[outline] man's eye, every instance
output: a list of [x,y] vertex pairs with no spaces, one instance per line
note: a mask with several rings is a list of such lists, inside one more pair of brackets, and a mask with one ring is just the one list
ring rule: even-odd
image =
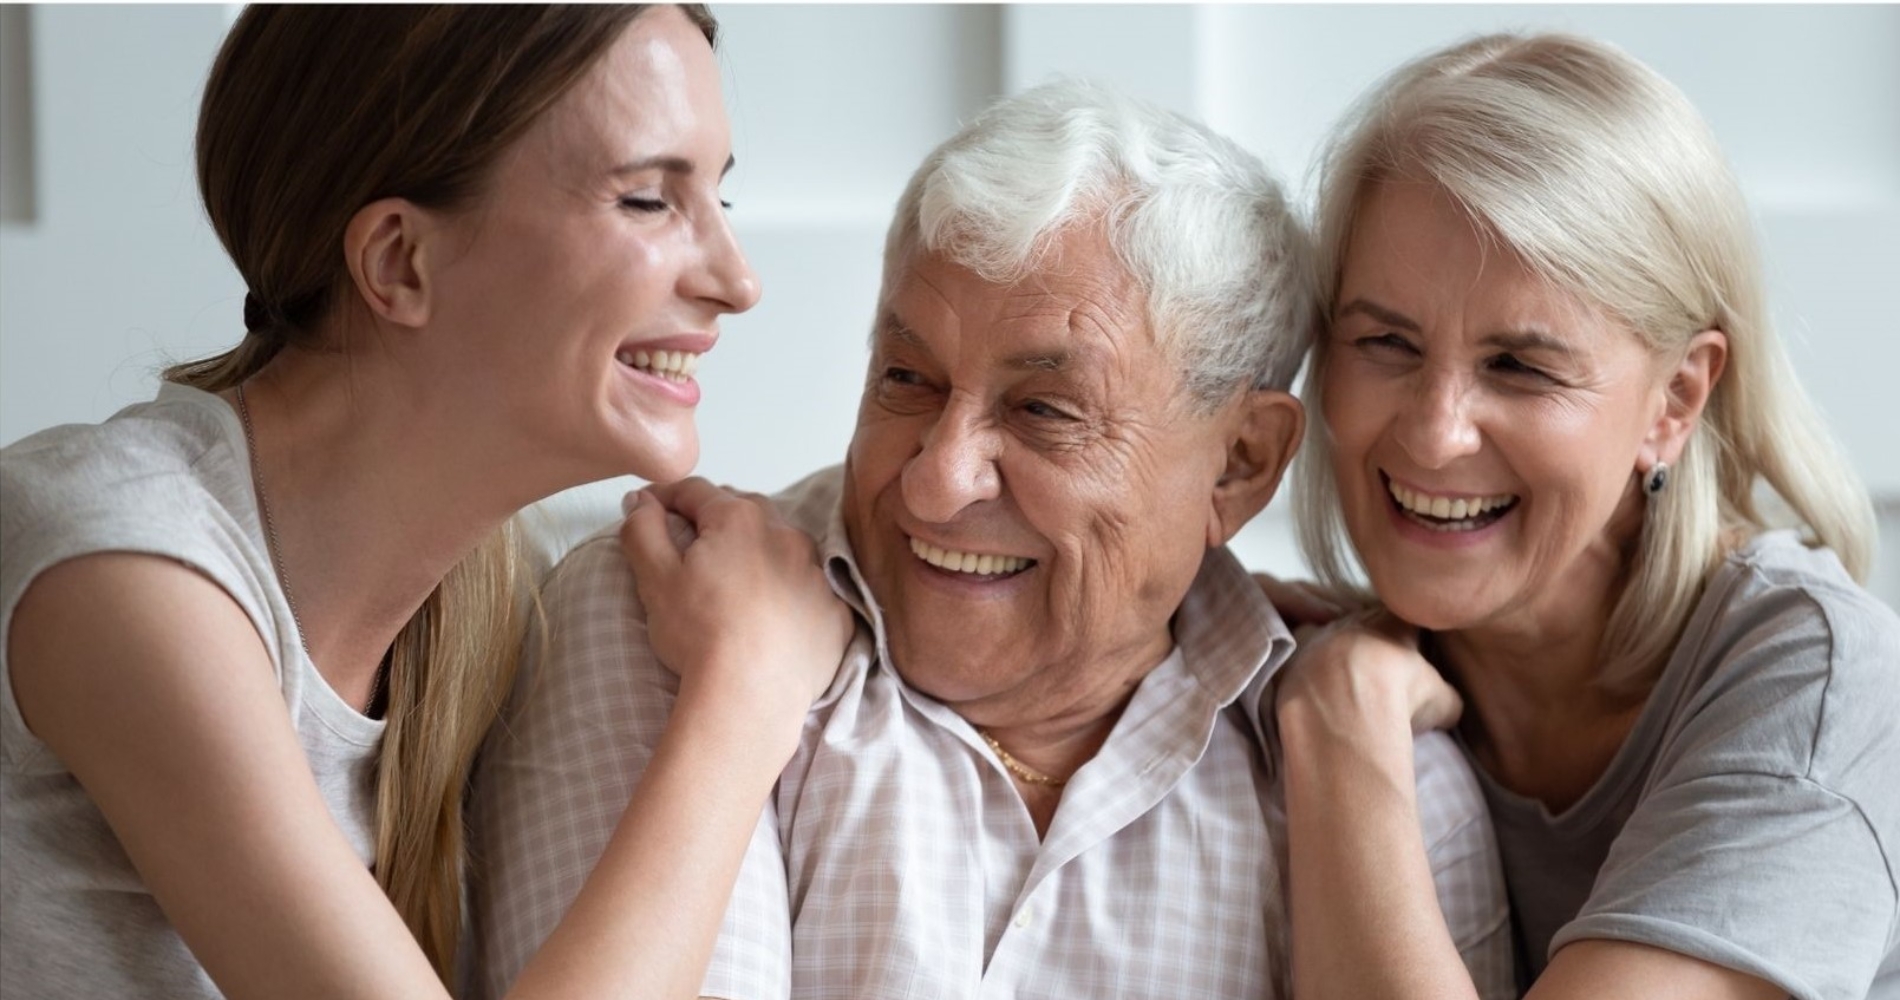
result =
[[883,375],[884,381],[895,385],[906,386],[917,386],[922,384],[922,378],[917,372],[899,367],[892,366],[885,369]]
[[1068,421],[1073,419],[1069,414],[1043,401],[1033,399],[1022,404],[1023,411],[1040,419]]

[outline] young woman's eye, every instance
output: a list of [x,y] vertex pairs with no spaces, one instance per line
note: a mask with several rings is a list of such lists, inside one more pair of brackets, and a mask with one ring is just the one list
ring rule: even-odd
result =
[[719,204],[722,210],[729,211],[733,210],[733,203],[728,200],[720,199]]
[[669,207],[665,201],[657,198],[648,198],[633,196],[625,196],[620,199],[619,203],[623,209],[645,213],[656,213],[665,211]]

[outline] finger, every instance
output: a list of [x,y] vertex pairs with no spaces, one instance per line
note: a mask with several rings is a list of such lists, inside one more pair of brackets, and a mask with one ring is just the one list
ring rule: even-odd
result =
[[1434,730],[1445,730],[1455,726],[1462,713],[1463,703],[1457,691],[1441,680],[1435,680],[1432,687],[1413,715],[1412,728],[1415,735]]
[[695,476],[673,483],[650,487],[649,491],[661,505],[697,524],[700,520],[707,506],[730,497],[730,493],[701,477]]
[[681,551],[669,535],[666,517],[667,509],[655,498],[642,493],[629,496],[635,502],[619,529],[618,537],[623,554],[638,579],[652,581],[666,577],[681,565]]

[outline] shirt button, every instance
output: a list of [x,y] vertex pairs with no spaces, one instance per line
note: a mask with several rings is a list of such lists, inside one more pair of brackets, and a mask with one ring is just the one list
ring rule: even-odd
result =
[[1025,908],[1019,912],[1014,921],[1016,927],[1021,928],[1028,928],[1033,921],[1032,911],[1028,908]]

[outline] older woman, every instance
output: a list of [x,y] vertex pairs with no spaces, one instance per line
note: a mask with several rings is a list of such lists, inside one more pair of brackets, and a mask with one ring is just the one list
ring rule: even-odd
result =
[[[250,8],[239,17],[212,70],[200,118],[197,166],[209,218],[249,287],[244,340],[228,355],[172,371],[158,396],[99,425],[53,428],[0,452],[4,547],[0,560],[1,994],[11,997],[442,997],[462,915],[462,801],[471,759],[508,681],[520,630],[508,518],[522,505],[567,486],[629,472],[660,480],[682,476],[695,461],[693,361],[714,344],[718,319],[754,303],[758,286],[727,225],[717,187],[731,156],[709,15],[701,8]],[[710,548],[648,559],[643,578],[690,597],[722,596],[757,610],[743,634],[685,623],[655,637],[684,678],[679,713],[592,882],[519,985],[518,995],[680,994],[698,983],[750,829],[816,693],[830,678],[850,627],[813,564],[811,543],[743,500],[694,509]]]
[[[1326,581],[1347,581],[1342,533],[1391,618],[1358,617],[1305,647],[1280,688],[1276,711],[1287,758],[1296,990],[1303,999],[1471,995],[1472,986],[1438,918],[1414,817],[1411,729],[1451,721],[1482,776],[1505,860],[1525,984],[1534,998],[1623,996],[1840,998],[1900,992],[1895,883],[1900,834],[1900,620],[1855,584],[1871,558],[1871,505],[1815,418],[1768,324],[1745,207],[1706,126],[1674,86],[1608,45],[1551,37],[1486,37],[1419,60],[1386,81],[1344,127],[1327,163],[1319,220],[1325,333],[1314,350],[1307,405],[1324,419],[1303,457],[1303,540]],[[1771,530],[1770,509],[1786,507],[1801,533]]]

